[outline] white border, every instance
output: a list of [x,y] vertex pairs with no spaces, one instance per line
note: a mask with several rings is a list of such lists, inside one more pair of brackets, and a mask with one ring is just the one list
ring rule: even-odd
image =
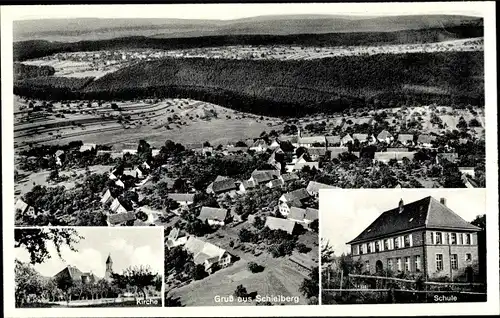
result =
[[[495,2],[483,2],[407,3],[352,3],[306,4],[209,4],[187,5],[109,5],[5,6],[1,7],[2,99],[3,208],[4,258],[4,314],[8,317],[59,317],[103,316],[112,317],[137,316],[143,317],[162,316],[229,316],[286,316],[341,315],[345,316],[360,315],[380,316],[411,315],[458,315],[499,314],[498,243],[498,172],[496,88],[496,41]],[[14,219],[13,214],[7,212],[12,210],[14,194],[13,179],[13,131],[12,112],[13,106],[12,81],[12,21],[22,19],[84,17],[122,17],[126,18],[155,17],[211,18],[214,11],[223,13],[228,18],[241,17],[243,13],[251,16],[258,8],[267,14],[279,13],[302,13],[363,14],[375,15],[380,14],[462,14],[482,16],[484,20],[485,34],[485,74],[487,179],[488,235],[488,302],[471,305],[466,303],[440,304],[346,305],[332,306],[256,306],[243,308],[235,307],[214,307],[144,308],[54,309],[14,309],[14,291],[13,230]]]

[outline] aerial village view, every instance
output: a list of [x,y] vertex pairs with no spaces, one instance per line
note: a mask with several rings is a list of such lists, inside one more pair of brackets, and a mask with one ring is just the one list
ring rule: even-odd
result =
[[[164,306],[311,305],[319,303],[320,221],[319,192],[326,189],[485,188],[485,146],[482,18],[458,16],[413,16],[405,21],[407,27],[387,29],[394,19],[368,19],[374,30],[359,34],[333,28],[330,33],[305,37],[312,29],[301,29],[298,35],[259,36],[253,34],[205,37],[150,37],[78,42],[78,32],[60,35],[77,38],[73,42],[28,41],[28,21],[20,21],[18,31],[22,40],[14,42],[14,73],[15,227],[49,226],[156,227],[164,228]],[[259,31],[260,20],[248,19],[243,23]],[[445,36],[439,30],[444,20],[449,28]],[[428,26],[416,27],[423,18]],[[300,19],[311,22],[315,19],[305,16]],[[275,23],[273,16],[264,21]],[[126,30],[126,24],[115,28]],[[337,21],[334,16],[323,19]]]

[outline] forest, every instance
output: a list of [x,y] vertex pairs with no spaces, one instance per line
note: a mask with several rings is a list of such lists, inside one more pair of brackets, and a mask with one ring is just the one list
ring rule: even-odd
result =
[[54,67],[48,66],[42,66],[28,65],[20,63],[14,63],[13,74],[14,74],[14,78],[19,79],[30,78],[42,76],[50,76],[54,75],[55,71]]
[[169,58],[160,60],[141,62],[122,69],[93,81],[89,79],[66,79],[47,81],[50,77],[25,79],[14,84],[14,94],[26,97],[57,100],[75,99],[98,100],[129,100],[152,97],[165,98],[189,98],[209,102],[240,111],[279,117],[298,116],[316,113],[334,113],[349,108],[371,107],[380,108],[436,103],[440,105],[484,105],[484,52],[441,52],[437,53],[386,54],[336,57],[313,60],[280,61],[268,60],[237,60],[192,58],[178,59]]
[[41,57],[63,52],[94,51],[104,50],[145,48],[156,49],[182,49],[237,45],[292,45],[320,47],[325,46],[348,46],[395,44],[426,43],[483,36],[483,28],[482,21],[473,21],[469,23],[457,26],[451,26],[444,28],[432,28],[416,30],[408,30],[392,32],[364,32],[342,33],[308,34],[280,35],[230,35],[176,38],[128,37],[91,41],[81,41],[69,43],[35,40],[15,42],[13,48],[14,61],[22,61]]

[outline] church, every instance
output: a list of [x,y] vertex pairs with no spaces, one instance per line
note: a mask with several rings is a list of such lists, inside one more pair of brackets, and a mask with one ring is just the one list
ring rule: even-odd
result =
[[[100,278],[91,272],[93,271],[87,272],[83,272],[75,266],[68,265],[63,269],[53,276],[55,280],[61,279],[61,277],[70,277],[74,282],[80,281],[86,284],[92,284],[97,282]],[[113,268],[112,270],[113,262],[110,254],[109,253],[105,263],[105,272],[104,279],[110,282],[112,278]]]

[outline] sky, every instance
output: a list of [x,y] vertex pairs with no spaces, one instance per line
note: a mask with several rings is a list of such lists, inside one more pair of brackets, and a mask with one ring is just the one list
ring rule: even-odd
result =
[[[153,272],[162,273],[164,260],[163,252],[164,248],[163,241],[163,228],[155,227],[118,227],[114,228],[102,227],[79,227],[77,230],[79,234],[85,238],[75,245],[79,252],[74,252],[65,246],[61,252],[62,259],[58,256],[54,246],[51,242],[48,246],[51,257],[43,263],[34,265],[34,267],[42,276],[52,277],[68,265],[76,266],[83,272],[91,272],[100,277],[104,277],[105,269],[105,262],[110,252],[113,263],[113,271],[120,274],[126,267],[137,265],[149,265]],[[16,248],[15,251],[16,258],[24,262],[29,262],[29,252],[24,248]]]
[[86,5],[30,6],[13,6],[13,10],[20,10],[17,14],[21,19],[66,18],[76,17],[129,18],[146,17],[196,19],[213,19],[226,20],[265,15],[302,14],[366,15],[370,16],[424,14],[449,14],[482,16],[479,2],[473,5],[469,3],[457,2],[455,3],[360,3],[312,3],[306,4],[296,3],[244,4],[240,3],[226,4],[180,4],[158,5],[101,5],[97,10],[95,6]]
[[349,252],[349,245],[344,244],[355,238],[383,212],[397,207],[401,198],[406,204],[423,198],[430,195],[436,199],[445,198],[446,204],[449,208],[468,222],[472,221],[478,215],[486,213],[486,189],[357,189],[355,190],[338,190],[320,191],[320,236],[324,239],[328,240],[336,255]]

